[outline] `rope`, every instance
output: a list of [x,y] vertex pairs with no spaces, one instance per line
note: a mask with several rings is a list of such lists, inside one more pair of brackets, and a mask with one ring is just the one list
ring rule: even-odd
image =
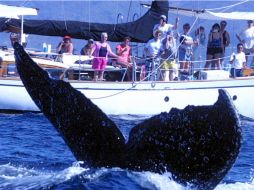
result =
[[132,4],[132,0],[131,0],[129,4],[129,7],[126,21],[127,23],[129,21],[129,17],[130,11]]
[[61,6],[62,4],[62,12],[65,14],[63,14],[65,26],[66,32],[68,30],[66,18],[65,9],[63,1],[62,0]]
[[215,8],[207,9],[206,10],[210,11],[219,10],[232,8],[239,5],[243,4],[249,1],[250,0],[244,0],[246,1],[242,1],[238,3],[237,3],[227,6]]
[[88,15],[89,27],[89,34],[91,30],[91,1],[89,0],[88,5],[89,17]]
[[[159,67],[158,67],[150,73],[142,80],[141,80],[138,82],[132,85],[132,87],[128,88],[125,89],[120,91],[121,92],[114,93],[110,95],[93,98],[89,98],[92,100],[98,99],[102,99],[112,97],[118,95],[127,91],[134,88],[142,82],[149,78],[150,77],[157,72],[158,72],[158,68],[159,70],[162,66],[162,64],[160,64]],[[198,17],[197,16],[191,27],[190,28],[189,32],[188,33],[191,31],[197,21]],[[168,60],[171,56],[172,58],[172,55],[176,53],[176,51],[172,53],[166,60]],[[181,42],[176,49],[178,49],[183,42]],[[151,81],[151,84],[154,84],[155,81]]]

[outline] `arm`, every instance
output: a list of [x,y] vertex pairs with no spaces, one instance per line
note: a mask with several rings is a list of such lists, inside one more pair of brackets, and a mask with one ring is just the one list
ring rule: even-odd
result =
[[56,49],[56,52],[59,53],[60,53],[61,50],[63,45],[63,41],[59,43]]
[[226,44],[225,45],[226,47],[229,46],[230,42],[230,36],[228,32],[226,32]]
[[128,48],[127,47],[123,48],[122,49],[120,45],[119,44],[116,48],[116,54],[119,56],[123,55],[121,54],[128,50]]
[[244,41],[245,40],[241,39],[241,35],[242,33],[238,34],[236,34],[236,36],[239,41],[239,42],[244,43]]
[[65,53],[69,53],[72,54],[74,49],[73,44],[74,43],[70,43],[68,47],[68,51]]
[[109,44],[107,44],[108,54],[109,55],[113,57],[118,58],[119,56],[114,53],[111,49],[111,48]]
[[176,17],[175,24],[173,27],[174,30],[177,30],[178,29],[179,21],[179,17]]
[[233,63],[235,60],[235,54],[233,52],[230,57],[230,62],[229,60],[230,64],[234,64]]

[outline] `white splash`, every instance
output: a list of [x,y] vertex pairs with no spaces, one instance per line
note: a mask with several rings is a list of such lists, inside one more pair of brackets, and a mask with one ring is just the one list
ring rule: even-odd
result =
[[62,183],[81,173],[90,170],[87,168],[83,168],[79,166],[72,166],[61,171],[38,171],[34,169],[29,169],[25,167],[17,166],[19,167],[12,166],[11,164],[7,164],[5,165],[1,165],[0,168],[0,189],[23,189],[25,188],[26,190],[50,187],[50,186]]

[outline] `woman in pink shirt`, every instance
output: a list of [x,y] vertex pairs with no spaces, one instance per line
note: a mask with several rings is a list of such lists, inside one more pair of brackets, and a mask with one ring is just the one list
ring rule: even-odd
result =
[[131,47],[129,46],[130,38],[131,37],[125,37],[123,43],[119,44],[116,48],[116,53],[119,57],[118,56],[117,63],[115,63],[121,67],[127,68],[127,80],[131,80],[132,67],[131,58],[132,53],[131,52]]
[[92,53],[93,51],[94,60],[93,58],[92,68],[95,70],[94,75],[94,80],[104,80],[103,77],[103,73],[107,64],[108,60],[108,55],[118,58],[118,56],[112,52],[110,45],[107,42],[108,37],[107,33],[103,32],[102,34],[101,32],[101,40],[100,42],[96,42],[95,44]]

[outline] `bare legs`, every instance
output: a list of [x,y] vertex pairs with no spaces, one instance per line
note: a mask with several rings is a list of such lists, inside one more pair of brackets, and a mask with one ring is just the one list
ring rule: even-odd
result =
[[104,80],[103,77],[103,75],[104,71],[94,71],[94,76],[93,80],[96,81],[100,81]]
[[211,63],[213,60],[214,58],[215,64],[215,68],[216,70],[220,70],[221,69],[221,65],[220,61],[221,55],[220,53],[216,53],[218,54],[210,55],[208,53],[207,58],[207,59],[204,70],[209,70],[209,68],[211,64]]

